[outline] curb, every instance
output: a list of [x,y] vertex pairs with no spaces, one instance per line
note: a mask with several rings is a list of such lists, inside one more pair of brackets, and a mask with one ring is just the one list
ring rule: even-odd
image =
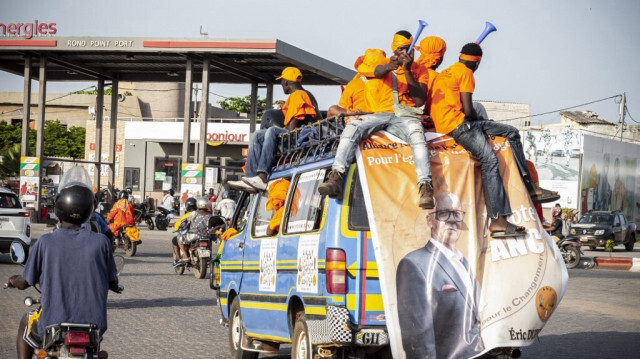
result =
[[594,257],[595,264],[595,268],[600,269],[623,270],[635,272],[640,272],[640,258],[624,257]]

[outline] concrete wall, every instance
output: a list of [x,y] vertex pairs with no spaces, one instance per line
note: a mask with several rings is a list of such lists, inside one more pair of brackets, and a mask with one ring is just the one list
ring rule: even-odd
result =
[[[479,102],[484,106],[491,120],[498,121],[507,124],[509,124],[517,128],[522,128],[525,126],[526,122],[530,120],[529,118],[522,118],[530,115],[530,105],[521,103],[510,103],[504,102],[484,101],[480,100]],[[520,118],[516,120],[506,121],[515,118]]]

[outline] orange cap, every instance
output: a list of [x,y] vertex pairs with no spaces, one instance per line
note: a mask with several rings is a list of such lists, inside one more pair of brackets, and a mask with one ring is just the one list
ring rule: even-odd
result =
[[300,82],[302,78],[303,77],[301,72],[298,68],[294,67],[286,67],[282,72],[280,77],[276,78],[276,80],[284,79],[289,81],[296,82]]
[[357,66],[357,71],[361,74],[368,77],[373,77],[374,70],[377,66],[385,63],[386,54],[383,50],[377,49],[367,49],[361,63]]

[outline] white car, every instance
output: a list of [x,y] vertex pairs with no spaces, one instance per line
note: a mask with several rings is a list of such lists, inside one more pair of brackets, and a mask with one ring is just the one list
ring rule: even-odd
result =
[[31,224],[29,212],[23,207],[18,197],[15,193],[8,189],[0,187],[0,253],[9,253],[11,242],[17,240],[21,242],[26,253],[31,243]]

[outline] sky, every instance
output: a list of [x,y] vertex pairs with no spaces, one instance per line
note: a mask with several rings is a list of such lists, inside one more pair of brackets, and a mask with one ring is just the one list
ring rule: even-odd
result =
[[[59,36],[201,38],[200,25],[209,38],[250,39],[278,39],[351,69],[355,59],[368,48],[380,48],[389,53],[392,36],[398,30],[416,31],[419,18],[429,23],[421,36],[441,36],[447,43],[447,49],[440,71],[456,62],[461,48],[465,43],[474,41],[483,30],[487,20],[498,28],[482,44],[484,54],[480,68],[475,73],[476,87],[473,97],[478,100],[531,104],[532,125],[560,122],[558,111],[576,106],[573,110],[589,110],[612,122],[619,122],[619,98],[609,98],[626,92],[628,114],[625,121],[630,125],[640,123],[640,44],[637,38],[640,33],[640,0],[601,1],[597,0],[490,0],[482,1],[460,0],[406,0],[399,2],[372,0],[269,0],[182,0],[112,0],[99,2],[82,0],[0,0],[0,23],[56,22]],[[317,97],[321,108],[325,109],[339,101],[339,86],[326,87],[308,87]],[[249,86],[211,84],[211,91],[222,96],[244,96],[250,94]],[[23,91],[22,77],[0,71],[0,91]],[[63,93],[86,88],[88,83],[47,83],[49,93]],[[286,99],[280,88],[276,85],[273,99]],[[222,99],[213,95],[212,102]]]

